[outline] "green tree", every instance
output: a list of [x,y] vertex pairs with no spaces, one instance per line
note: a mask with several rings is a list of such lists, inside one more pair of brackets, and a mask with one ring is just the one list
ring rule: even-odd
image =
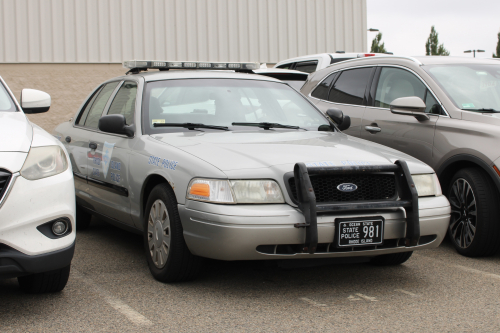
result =
[[445,56],[449,56],[449,51],[445,49],[443,44],[439,45],[438,34],[436,31],[434,26],[431,27],[431,32],[427,40],[426,45],[426,55],[434,55]]
[[385,47],[384,43],[381,43],[382,35],[383,34],[379,32],[375,37],[372,42],[371,49],[370,53],[383,53],[387,52],[385,48]]
[[496,54],[493,54],[493,58],[500,58],[500,33],[498,33],[498,39],[496,49]]

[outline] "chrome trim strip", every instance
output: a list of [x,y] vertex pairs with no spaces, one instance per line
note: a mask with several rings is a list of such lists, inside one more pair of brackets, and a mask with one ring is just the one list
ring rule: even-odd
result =
[[[412,57],[404,56],[396,56],[392,55],[388,56],[375,56],[363,57],[359,58],[355,58],[335,63],[332,64],[326,67],[327,68],[334,65],[341,64],[348,62],[356,61],[366,59],[371,59],[375,58],[377,59],[381,58],[386,59],[392,59],[397,58],[401,59],[410,60],[416,63],[420,66],[423,64],[417,59]],[[371,65],[374,66],[378,66],[376,65]]]
[[20,173],[18,172],[11,174],[11,178],[6,190],[2,198],[0,198],[0,209],[6,200],[9,195],[10,192],[13,187],[16,180],[20,175]]

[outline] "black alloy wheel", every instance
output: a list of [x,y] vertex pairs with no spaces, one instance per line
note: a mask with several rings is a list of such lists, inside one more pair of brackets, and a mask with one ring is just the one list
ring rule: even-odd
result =
[[500,199],[499,192],[489,176],[481,168],[466,168],[458,171],[453,177],[446,192],[451,208],[450,225],[449,223],[448,234],[456,250],[462,255],[472,257],[489,256],[495,254],[499,250],[500,244]]
[[450,236],[456,245],[463,249],[468,248],[473,242],[477,227],[477,206],[474,194],[470,184],[464,178],[458,178],[453,183],[448,197],[451,207],[451,215],[449,229]]

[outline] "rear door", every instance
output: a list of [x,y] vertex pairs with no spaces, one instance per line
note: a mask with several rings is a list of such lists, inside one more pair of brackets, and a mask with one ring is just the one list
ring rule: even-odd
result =
[[[361,137],[368,140],[382,144],[401,151],[413,156],[428,164],[432,162],[432,151],[436,121],[441,111],[439,104],[433,94],[416,74],[404,68],[384,66],[378,68],[370,94],[370,104],[364,114],[361,132]],[[426,102],[426,113],[430,120],[418,120],[412,116],[392,114],[389,108],[392,101],[399,97],[417,96]]]
[[[129,152],[135,142],[135,138],[129,138],[124,135],[114,134],[98,131],[90,138],[92,169],[88,176],[89,194],[94,204],[95,210],[99,213],[113,218],[121,222],[128,224],[133,224],[130,214],[130,199],[128,175]],[[134,125],[134,116],[136,104],[137,86],[137,82],[128,80],[120,83],[117,90],[112,94],[107,106],[105,110],[105,114],[121,114],[125,117],[127,125]]]
[[362,120],[368,96],[367,87],[375,70],[375,67],[360,67],[341,71],[332,74],[319,84],[311,93],[311,97],[321,100],[316,105],[321,111],[325,112],[331,108],[337,108],[342,110],[345,114],[350,116],[351,120],[351,127],[343,132],[347,134],[360,137]]

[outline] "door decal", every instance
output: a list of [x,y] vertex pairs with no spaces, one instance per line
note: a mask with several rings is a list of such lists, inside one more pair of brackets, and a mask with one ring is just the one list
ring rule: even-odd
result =
[[113,150],[114,148],[115,143],[112,143],[104,142],[103,150],[102,155],[102,169],[104,177],[105,178],[107,177],[107,173],[109,168]]

